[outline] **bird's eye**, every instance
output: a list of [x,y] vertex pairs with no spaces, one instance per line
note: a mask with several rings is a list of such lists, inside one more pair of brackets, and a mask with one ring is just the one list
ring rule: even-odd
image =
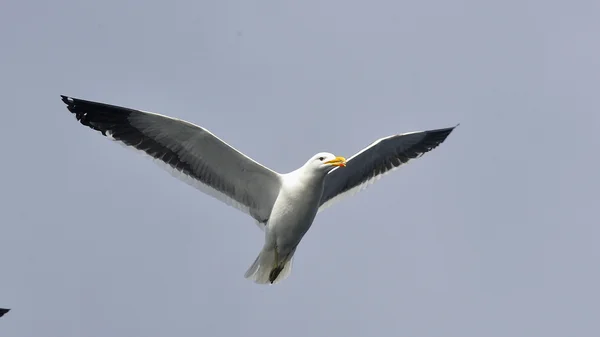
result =
[[324,160],[324,157],[319,157],[319,160],[322,161]]

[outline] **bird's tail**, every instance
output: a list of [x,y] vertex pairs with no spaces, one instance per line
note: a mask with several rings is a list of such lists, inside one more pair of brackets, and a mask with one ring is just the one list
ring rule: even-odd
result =
[[293,252],[283,259],[277,255],[275,250],[265,250],[263,249],[245,274],[245,278],[249,279],[259,284],[269,284],[267,283],[275,284],[287,278],[291,272],[293,261]]

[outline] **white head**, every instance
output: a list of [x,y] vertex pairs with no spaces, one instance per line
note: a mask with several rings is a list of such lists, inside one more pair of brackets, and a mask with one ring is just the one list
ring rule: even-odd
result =
[[325,174],[330,171],[336,167],[346,167],[346,159],[343,157],[336,156],[330,153],[322,152],[315,155],[308,160],[304,166],[305,167],[309,167],[313,170],[317,172],[321,172]]

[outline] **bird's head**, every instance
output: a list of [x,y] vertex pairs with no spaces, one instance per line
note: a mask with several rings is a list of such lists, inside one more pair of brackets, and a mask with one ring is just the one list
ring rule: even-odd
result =
[[315,170],[315,171],[322,172],[326,173],[337,167],[346,167],[346,160],[344,157],[336,156],[330,153],[325,152],[321,152],[313,156],[305,165]]

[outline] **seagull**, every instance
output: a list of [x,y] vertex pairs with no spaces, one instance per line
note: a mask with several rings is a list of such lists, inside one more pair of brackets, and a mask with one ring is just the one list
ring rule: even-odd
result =
[[253,218],[264,233],[264,245],[254,262],[245,273],[245,278],[259,284],[276,284],[287,278],[291,271],[294,254],[301,240],[311,226],[318,212],[347,195],[351,195],[363,189],[385,174],[430,151],[442,143],[458,124],[452,127],[394,135],[379,139],[348,159],[328,152],[317,153],[296,170],[282,174],[260,164],[229,145],[206,129],[186,121],[151,112],[80,99],[62,95],[62,100],[80,123],[127,147],[144,153],[176,177],[217,199],[244,212]]

